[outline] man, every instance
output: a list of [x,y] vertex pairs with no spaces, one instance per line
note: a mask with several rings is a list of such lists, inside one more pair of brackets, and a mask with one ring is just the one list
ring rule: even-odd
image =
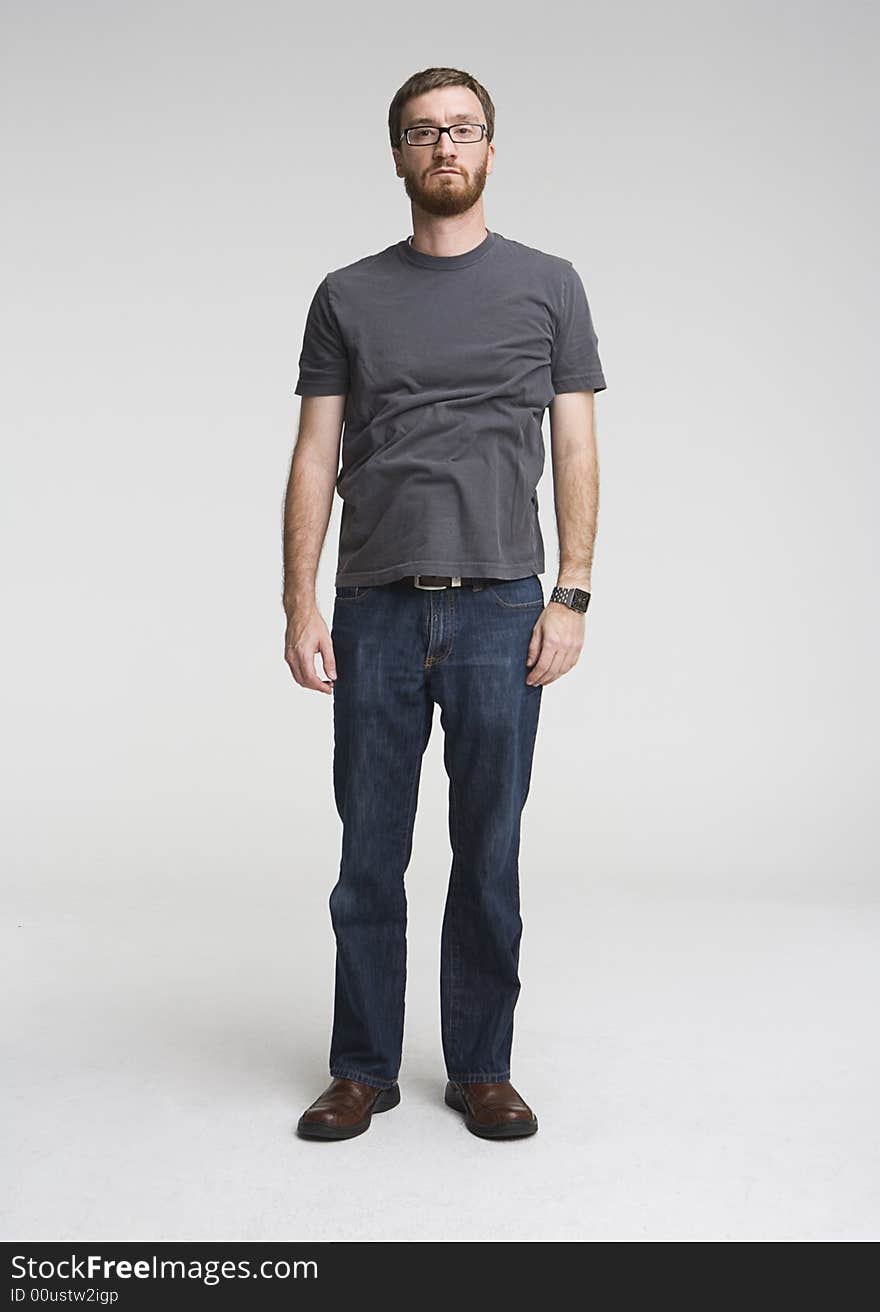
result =
[[[298,1134],[309,1138],[346,1139],[368,1130],[372,1115],[398,1104],[404,1013],[407,905],[403,878],[410,858],[422,758],[438,703],[449,784],[449,828],[453,858],[441,937],[440,1007],[447,1104],[464,1115],[466,1128],[482,1138],[504,1139],[535,1134],[538,1119],[509,1080],[521,934],[518,864],[521,814],[528,793],[542,688],[573,668],[582,649],[598,503],[593,394],[606,387],[584,286],[572,263],[486,229],[482,194],[494,161],[494,106],[484,87],[458,69],[428,69],[412,77],[395,95],[388,114],[392,156],[411,202],[413,236],[325,275],[308,311],[295,392],[303,398],[285,510],[285,658],[300,686],[333,695],[335,801],[343,826],[341,865],[329,902],[336,943],[335,1004],[329,1063],[332,1082],[299,1119]],[[560,557],[558,580],[547,605],[539,575],[546,568],[535,489],[545,463],[541,420],[549,404]],[[335,488],[344,499],[331,633],[317,609],[314,582]],[[327,678],[315,673],[318,652]]]

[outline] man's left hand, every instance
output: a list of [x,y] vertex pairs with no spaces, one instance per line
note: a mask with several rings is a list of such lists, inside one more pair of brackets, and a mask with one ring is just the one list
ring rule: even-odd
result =
[[578,661],[584,642],[586,613],[578,612],[559,602],[550,602],[545,606],[534,627],[528,651],[526,665],[532,667],[525,682],[532,686],[549,684],[571,670]]

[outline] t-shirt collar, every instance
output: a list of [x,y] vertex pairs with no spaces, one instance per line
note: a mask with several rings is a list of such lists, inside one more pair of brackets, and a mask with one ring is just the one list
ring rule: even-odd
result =
[[487,229],[487,234],[481,242],[469,251],[456,255],[443,257],[431,255],[413,248],[410,236],[397,244],[397,251],[403,260],[423,268],[445,271],[467,267],[486,257],[496,247],[498,234]]

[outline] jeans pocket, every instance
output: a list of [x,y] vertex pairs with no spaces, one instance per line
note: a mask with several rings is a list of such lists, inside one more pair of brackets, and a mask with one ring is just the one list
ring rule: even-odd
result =
[[530,575],[519,579],[496,581],[486,589],[492,596],[496,604],[506,609],[519,609],[523,610],[543,608],[545,604],[543,590],[539,575]]
[[364,585],[335,585],[335,599],[338,601],[356,601],[360,600],[370,592],[370,588]]

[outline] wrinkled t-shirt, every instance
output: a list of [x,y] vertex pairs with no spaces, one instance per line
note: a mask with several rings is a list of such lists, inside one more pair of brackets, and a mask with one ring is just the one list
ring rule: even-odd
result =
[[346,395],[341,460],[335,486],[343,502],[335,583],[339,585],[379,584],[417,573],[510,579],[545,571],[536,487],[544,467],[543,415],[557,393],[606,387],[585,286],[572,262],[489,231],[481,243],[466,253],[443,258],[418,251],[406,239],[327,274],[316,289],[306,318],[296,395]]

